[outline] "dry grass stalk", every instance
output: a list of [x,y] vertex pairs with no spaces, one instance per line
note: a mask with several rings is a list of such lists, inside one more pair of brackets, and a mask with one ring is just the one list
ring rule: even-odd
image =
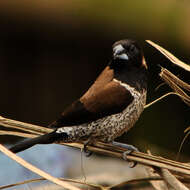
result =
[[162,47],[155,43],[150,40],[146,40],[146,42],[153,46],[155,48],[159,51],[171,61],[171,62],[187,71],[190,72],[190,66],[183,62],[177,58],[171,53]]
[[[166,190],[170,190],[167,184],[163,181],[150,181],[150,182],[152,185],[156,190],[164,190],[162,189]],[[159,169],[161,168],[153,167],[148,167],[147,165],[146,170],[149,177],[160,177],[159,172],[155,172],[158,170],[160,171]],[[149,155],[152,155],[149,149],[147,152]]]
[[109,187],[110,190],[114,190],[118,189],[117,190],[126,188],[127,190],[128,185],[135,184],[140,183],[138,182],[143,182],[143,183],[147,181],[149,182],[152,181],[162,181],[162,178],[161,177],[157,177],[153,176],[153,177],[142,178],[129,180],[115,185]]
[[[161,69],[160,76],[174,91],[175,92],[180,95],[180,96],[185,103],[190,106],[190,96],[189,96],[181,89],[184,89],[190,92],[190,85],[180,79],[172,73],[166,69],[162,67]],[[187,64],[183,62],[177,58],[175,56],[165,49],[157,44],[149,40],[146,40],[146,42],[153,46],[155,48],[159,51],[171,61],[171,62],[187,71],[189,71],[190,73],[190,66]]]
[[37,168],[24,160],[15,154],[10,151],[6,148],[0,144],[0,151],[7,155],[9,157],[14,160],[21,165],[33,172],[41,176],[50,181],[67,189],[72,190],[80,190],[80,189],[71,185],[56,178]]
[[176,95],[180,97],[182,98],[184,97],[181,97],[182,96],[175,92],[170,92],[168,93],[167,93],[163,95],[155,100],[149,103],[144,106],[145,109],[149,107],[158,102],[166,97],[168,97],[170,95]]
[[[150,181],[150,182],[155,189],[159,190],[163,189],[174,190],[188,190],[188,188],[183,184],[168,170],[163,168],[151,167],[146,167],[146,169],[149,177],[150,176],[154,176],[156,177],[161,176],[163,180],[164,181]],[[151,153],[152,152],[148,151],[148,154],[151,155]],[[181,179],[183,179],[182,177]]]
[[[180,95],[180,96],[185,103],[190,106],[190,96],[189,96],[181,89],[184,89],[190,92],[190,85],[180,79],[172,73],[166,69],[162,67],[161,69],[160,76],[174,91],[175,92]],[[187,64],[183,62],[177,58],[175,56],[165,49],[157,44],[149,40],[146,40],[146,42],[153,46],[155,48],[159,51],[171,61],[171,62],[187,71],[189,71],[190,73],[190,66]]]
[[[140,162],[139,163],[151,166],[162,168],[164,168],[185,174],[190,175],[190,166],[186,164],[174,161],[159,157],[139,152],[134,152],[127,156],[128,161],[129,160],[134,161]],[[113,146],[114,145],[98,142],[96,144],[89,146],[88,147],[89,150],[95,152],[115,157],[122,158],[123,154],[126,150],[126,149]],[[26,135],[26,134],[31,138],[38,136],[39,135],[34,134],[36,132],[37,126],[26,124],[28,130],[29,129],[34,131],[34,133],[30,134],[25,131],[25,126],[23,122],[20,123],[22,123],[23,131],[17,133],[10,131],[7,133],[14,135],[22,136],[22,133],[24,134],[23,137],[27,136]],[[10,126],[14,129],[15,129],[14,122],[16,126],[20,122],[4,118],[0,117],[5,122],[1,122],[0,125],[4,125],[5,127],[9,125],[9,121],[12,121],[9,127],[10,129]],[[83,148],[83,144],[77,143],[66,144],[62,143],[64,145],[75,147],[81,149]],[[46,134],[47,133],[53,130],[47,128],[42,127],[38,126],[42,129],[43,133],[41,134],[45,134],[46,128],[47,130]],[[7,134],[5,130],[3,134]],[[23,163],[22,166],[26,167]],[[39,176],[41,174],[37,172]],[[16,155],[12,153],[12,154],[16,156]],[[49,179],[51,178],[47,178],[45,179]],[[41,175],[41,176],[45,177],[42,175]],[[2,144],[1,147],[2,149]]]
[[[189,175],[190,175],[190,166],[186,164],[167,159],[155,156],[140,152],[134,152],[129,155],[128,155],[127,159],[131,160],[132,161],[136,161],[142,164],[159,167],[164,168],[171,170]],[[93,145],[88,146],[88,149],[91,151],[115,157],[122,158],[123,156],[123,152],[127,151],[126,150],[126,149],[114,146],[113,145],[99,142],[98,142]],[[77,143],[73,143],[67,144],[61,143],[64,145],[65,145],[78,148],[81,149],[83,148],[83,144]],[[2,119],[5,121],[6,121],[6,125],[10,123],[8,122],[11,121],[11,124],[14,130],[14,123],[16,124],[19,122],[5,118]],[[47,129],[47,133],[51,131],[53,131],[52,130],[48,128],[42,127],[39,126],[39,128],[43,129],[43,135],[44,133],[45,135],[44,131]],[[33,126],[35,125],[30,125],[31,126],[30,130],[34,130],[34,133],[35,133],[37,125],[36,124],[34,128]],[[22,123],[23,130],[25,130],[25,126],[23,122]],[[13,135],[17,135],[14,131],[12,134]],[[31,137],[38,136],[33,134],[32,135]],[[0,125],[4,125],[4,123],[0,123]],[[26,127],[29,127],[29,124],[25,124],[28,126]],[[9,136],[11,132],[9,130]],[[29,133],[25,133],[29,135],[31,135]]]
[[51,132],[52,130],[52,129],[41,127],[40,126],[27,123],[14,120],[2,117],[1,115],[0,118],[0,125],[3,127],[9,128],[13,128],[21,130],[27,132],[31,132],[29,133],[40,135]]
[[[145,183],[144,182],[148,181],[152,184],[152,183],[157,185],[155,186],[153,185],[157,190],[167,190],[167,187],[165,183],[161,181],[163,180],[164,179],[154,172],[153,169],[154,168],[148,167],[147,166],[148,172],[151,172],[151,174],[149,174],[150,177],[141,178],[128,180],[118,184],[114,185],[108,187],[108,186],[105,187],[100,185],[88,183],[77,180],[72,179],[58,178],[61,180],[65,181],[79,184],[87,186],[100,190],[112,190],[119,189],[123,188],[123,189],[128,187],[128,185],[134,184],[134,185],[139,183],[141,182]],[[0,190],[12,187],[14,187],[25,184],[38,182],[48,180],[44,178],[37,178],[35,179],[27,180],[13,184],[6,185],[2,186],[0,186]],[[178,178],[182,181],[189,184],[190,183],[188,180],[184,180],[184,178],[178,176],[177,178]],[[162,182],[164,185],[159,186],[155,183],[161,183]]]
[[33,134],[29,134],[20,132],[10,131],[0,130],[0,135],[6,135],[17,136],[27,138],[33,138],[37,136]]
[[[127,187],[127,185],[132,184],[133,184],[141,182],[150,181],[159,181],[164,180],[160,177],[154,177],[155,176],[151,177],[143,178],[134,179],[123,182],[122,183],[111,186],[108,187],[108,186],[105,187],[100,185],[85,183],[78,180],[69,179],[59,178],[59,180],[61,180],[65,181],[79,184],[84,185],[86,185],[93,188],[100,190],[112,190],[119,189]],[[37,178],[35,179],[27,180],[13,184],[6,185],[2,186],[0,186],[0,190],[12,187],[14,187],[25,184],[37,182],[44,181],[48,179],[42,178]]]
[[174,91],[175,92],[180,95],[181,99],[188,105],[190,106],[190,96],[185,93],[182,89],[183,88],[190,92],[190,85],[181,80],[165,68],[162,67],[161,70],[160,74],[159,74],[162,79],[171,87]]
[[[152,186],[157,190],[164,190],[162,189],[167,190],[168,190],[168,188],[166,184],[165,185],[164,181],[159,181],[151,180],[149,181]],[[148,176],[153,178],[153,177],[157,178],[155,177],[160,178],[161,178],[159,174],[155,172],[155,170],[151,167],[146,167],[146,169]]]
[[[165,81],[165,83],[169,85],[173,90],[182,100],[185,103],[189,106],[190,106],[190,96],[183,90],[185,90],[188,92],[190,92],[190,84],[188,84],[180,79],[172,73],[165,68],[161,67],[160,77]],[[170,60],[171,62],[187,71],[190,71],[190,66],[177,58],[172,54],[166,50],[164,48],[149,40],[146,40],[146,42],[150,44],[154,47]],[[185,140],[186,140],[190,133],[190,131],[189,133],[190,127],[189,127],[183,132],[188,132],[185,136],[180,146],[180,147],[177,158],[178,157],[181,150]]]
[[161,71],[160,75],[162,76],[163,75],[167,76],[171,80],[177,85],[181,87],[190,92],[190,85],[180,79],[172,73],[166,69],[164,68],[162,68]]
[[160,174],[163,178],[165,182],[175,190],[188,190],[188,188],[178,180],[175,176],[171,174],[172,173],[167,170],[168,169],[161,168],[159,174],[160,172]]
[[[183,101],[189,106],[190,106],[190,96],[186,93],[185,93],[183,89],[184,89],[189,92],[190,92],[190,85],[180,79],[172,73],[166,69],[162,67],[161,70],[160,74],[159,74],[162,79],[172,88],[174,92],[178,94]],[[164,179],[167,184],[169,184],[170,187],[167,188],[171,189],[170,188],[177,190],[187,190],[188,188],[184,185],[173,175],[166,169],[162,168],[161,168],[158,170],[160,174]],[[145,40],[154,47],[169,59],[171,62],[187,71],[189,71],[190,73],[190,66],[183,62],[177,58],[172,54],[160,46],[149,40]],[[180,148],[181,149],[183,143],[187,135],[186,136],[183,141]],[[190,127],[186,129],[186,133],[188,131]],[[159,189],[158,186],[155,186],[155,188]],[[154,184],[158,182],[153,182]]]
[[[0,190],[12,187],[15,187],[21,185],[32,183],[43,181],[48,180],[45,178],[37,178],[35,179],[27,180],[20,182],[12,184],[1,186],[0,185]],[[59,180],[69,182],[83,185],[91,187],[96,189],[101,190],[105,189],[106,188],[100,185],[93,184],[80,181],[81,180],[68,179],[62,178],[58,178]]]

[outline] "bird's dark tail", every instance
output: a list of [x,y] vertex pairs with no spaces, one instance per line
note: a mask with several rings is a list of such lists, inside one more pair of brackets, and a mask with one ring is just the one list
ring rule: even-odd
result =
[[56,133],[56,131],[53,131],[53,132],[34,138],[25,140],[17,144],[9,149],[11,151],[15,153],[17,153],[25,150],[26,149],[27,149],[37,144],[47,144],[54,143],[54,142],[63,140],[63,142],[66,138],[67,140],[68,135],[65,133]]

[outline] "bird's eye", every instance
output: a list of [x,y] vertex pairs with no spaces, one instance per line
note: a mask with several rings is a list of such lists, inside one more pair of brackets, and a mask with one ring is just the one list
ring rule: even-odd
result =
[[132,54],[135,50],[135,46],[133,45],[131,45],[129,50]]

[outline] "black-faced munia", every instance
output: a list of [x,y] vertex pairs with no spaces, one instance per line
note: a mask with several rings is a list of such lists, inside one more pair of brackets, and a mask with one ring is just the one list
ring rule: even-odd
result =
[[136,42],[132,40],[121,40],[113,44],[113,56],[110,62],[98,77],[96,80],[86,93],[79,99],[65,109],[60,118],[48,126],[55,129],[53,132],[31,139],[26,140],[12,147],[10,150],[16,153],[24,150],[36,144],[45,144],[57,142],[84,142],[93,143],[94,141],[111,142],[116,138],[129,130],[135,123],[144,109],[144,106],[146,102],[147,84],[147,67],[142,50]]

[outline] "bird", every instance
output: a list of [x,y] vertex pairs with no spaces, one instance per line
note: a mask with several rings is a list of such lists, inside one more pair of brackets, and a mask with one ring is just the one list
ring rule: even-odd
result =
[[107,65],[84,95],[82,96],[65,109],[58,119],[49,125],[47,126],[53,129],[53,131],[44,135],[30,139],[24,140],[10,148],[9,150],[15,153],[23,151],[37,144],[45,144],[58,143],[62,142],[67,143],[80,142],[86,145],[92,144],[98,141],[106,143],[116,142],[114,140],[133,127],[143,111],[146,103],[148,73],[148,69],[142,49],[136,41],[131,39],[123,39],[114,43],[112,47],[112,55],[111,59]]

